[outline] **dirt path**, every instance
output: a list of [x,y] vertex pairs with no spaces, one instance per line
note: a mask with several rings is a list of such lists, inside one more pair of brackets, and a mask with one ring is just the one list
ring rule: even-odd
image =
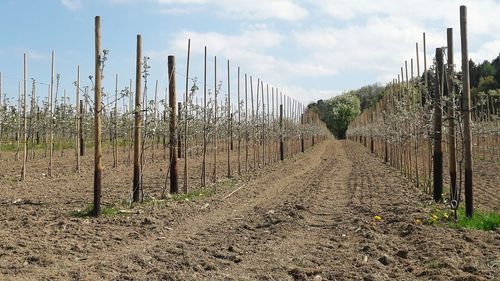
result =
[[[16,280],[294,280],[476,280],[500,278],[500,233],[494,232],[462,231],[416,224],[415,219],[424,219],[427,197],[412,189],[399,173],[368,154],[362,146],[349,142],[329,140],[305,154],[265,168],[248,181],[235,184],[242,188],[225,199],[234,189],[221,190],[211,197],[196,200],[146,208],[138,215],[100,219],[76,219],[47,208],[29,205],[4,207],[13,216],[2,215],[0,259],[1,279]],[[381,222],[373,222],[374,214],[382,217]]]

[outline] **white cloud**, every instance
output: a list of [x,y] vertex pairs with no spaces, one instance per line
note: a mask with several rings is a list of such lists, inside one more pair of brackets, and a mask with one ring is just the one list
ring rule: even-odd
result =
[[215,11],[220,17],[226,18],[253,20],[266,20],[273,19],[285,21],[298,21],[304,19],[308,16],[308,10],[302,7],[293,1],[289,0],[268,0],[257,3],[251,0],[177,0],[157,0],[160,5],[170,6],[179,5],[188,6],[192,8],[201,4],[205,6],[209,6],[210,11]]
[[[150,0],[158,4],[161,12],[171,14],[208,13],[219,16],[225,22],[236,18],[239,24],[240,33],[225,33],[224,28],[206,32],[201,32],[188,28],[178,31],[172,38],[168,54],[186,54],[187,38],[192,38],[192,52],[201,56],[204,46],[208,46],[209,54],[231,59],[233,65],[241,65],[245,72],[254,74],[283,87],[289,94],[302,101],[307,101],[339,92],[323,90],[330,88],[341,89],[360,86],[364,84],[389,81],[400,73],[400,68],[407,59],[410,68],[410,59],[415,57],[415,43],[419,42],[420,70],[423,72],[422,31],[427,33],[427,65],[431,65],[436,47],[446,46],[446,27],[454,27],[455,63],[460,68],[460,51],[459,6],[464,3],[468,5],[469,35],[469,45],[470,57],[476,61],[495,58],[500,51],[500,22],[498,18],[500,11],[500,2],[492,0],[461,1],[455,0],[432,1],[428,0],[411,0],[396,4],[391,0],[374,1],[370,0],[338,0],[334,1],[314,0],[295,1],[291,0],[253,1],[245,0]],[[153,58],[165,58],[168,52],[161,50],[151,50],[147,53]],[[280,25],[269,24],[266,20],[281,20]],[[341,84],[330,83],[331,77]],[[416,73],[416,60],[413,67]],[[109,0],[114,1],[131,1],[127,0]],[[260,24],[252,25],[257,20]]]
[[172,15],[185,15],[189,14],[193,12],[194,11],[189,9],[183,8],[163,8],[159,10],[159,13],[163,14]]
[[[415,42],[419,42],[420,54],[420,70],[423,71],[422,32],[426,31],[427,39],[427,60],[428,66],[432,64],[435,48],[446,45],[446,27],[454,27],[455,54],[457,67],[460,67],[460,32],[459,7],[462,2],[453,0],[446,0],[437,2],[428,0],[411,0],[396,4],[390,0],[370,1],[366,0],[356,1],[341,0],[332,1],[308,0],[318,8],[318,13],[335,19],[343,23],[332,27],[317,26],[293,32],[295,43],[300,46],[309,57],[319,65],[335,65],[339,73],[354,72],[371,72],[376,80],[382,82],[387,81],[397,76],[406,59],[410,68],[410,59],[416,57],[415,50]],[[480,61],[496,57],[500,51],[500,23],[497,18],[500,13],[500,2],[489,0],[481,1],[465,1],[468,6],[468,24],[470,58]],[[478,46],[477,42],[484,42]]]
[[[242,67],[242,74],[247,73],[254,76],[263,78],[267,82],[280,87],[283,93],[303,102],[309,102],[331,94],[331,91],[325,92],[325,90],[302,87],[293,82],[295,79],[325,77],[336,74],[337,70],[334,66],[307,59],[295,61],[277,55],[289,42],[289,38],[278,32],[273,31],[264,25],[258,28],[231,35],[213,32],[203,33],[191,31],[181,31],[175,37],[170,47],[171,53],[182,54],[186,53],[187,39],[191,38],[191,48],[193,56],[201,56],[204,51],[204,46],[208,46],[209,58],[209,64],[213,59],[213,55],[217,55],[219,64],[224,64],[226,57],[230,59],[234,68],[238,65]],[[152,51],[147,54],[156,58],[166,58],[167,52],[163,51]],[[180,61],[186,59],[181,57]]]
[[42,53],[37,51],[28,51],[28,58],[34,60],[44,60],[49,59],[49,54]]
[[481,62],[485,60],[491,60],[496,57],[499,56],[500,52],[500,38],[497,39],[489,42],[488,42],[482,45],[479,49],[475,51],[470,54],[470,58],[474,60],[477,63]]
[[61,2],[64,6],[70,10],[75,11],[80,9],[81,7],[81,1],[79,0],[61,0]]

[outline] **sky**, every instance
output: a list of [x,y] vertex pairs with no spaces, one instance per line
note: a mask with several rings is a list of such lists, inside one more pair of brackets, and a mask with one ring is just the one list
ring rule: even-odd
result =
[[422,33],[426,31],[427,47],[427,61],[430,65],[436,48],[446,45],[446,27],[454,28],[455,62],[460,68],[459,6],[465,4],[468,8],[470,57],[477,62],[494,59],[500,52],[500,1],[494,0],[454,1],[409,0],[405,1],[377,0],[174,0],[0,0],[0,71],[3,77],[2,90],[12,100],[17,99],[18,83],[23,76],[23,52],[28,55],[28,76],[37,80],[37,95],[46,96],[50,79],[50,53],[55,50],[55,72],[61,75],[60,88],[73,100],[77,65],[81,66],[81,80],[83,85],[90,85],[89,75],[94,75],[94,16],[101,15],[102,45],[109,53],[104,72],[103,84],[106,92],[114,92],[114,77],[119,74],[119,91],[127,87],[131,78],[135,77],[135,60],[136,34],[142,34],[144,55],[150,58],[149,90],[153,88],[157,79],[162,97],[167,86],[167,55],[176,55],[178,95],[184,92],[186,74],[187,40],[191,38],[191,59],[189,79],[197,78],[199,89],[203,89],[203,55],[205,45],[208,51],[208,89],[214,89],[214,56],[217,56],[217,80],[223,83],[222,94],[227,94],[227,59],[230,63],[231,97],[237,94],[237,66],[241,67],[241,90],[243,95],[244,73],[253,76],[255,84],[258,79],[305,104],[337,95],[347,90],[378,82],[385,83],[396,77],[405,61],[416,57],[415,42],[419,43],[420,70],[423,71]]

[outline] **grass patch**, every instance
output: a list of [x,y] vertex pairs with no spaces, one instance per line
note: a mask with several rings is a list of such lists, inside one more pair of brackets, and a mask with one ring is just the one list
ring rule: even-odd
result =
[[196,198],[207,197],[211,196],[211,195],[215,194],[215,188],[204,188],[206,189],[202,189],[194,191],[193,191],[183,194],[174,194],[171,196],[171,200],[176,201],[191,201]]
[[[76,210],[70,212],[69,215],[73,217],[84,218],[92,216],[93,204],[88,204],[84,209],[80,209]],[[101,207],[101,215],[104,216],[109,217],[119,215],[120,213],[116,205],[112,204],[108,204],[110,205],[105,205]]]
[[212,186],[204,188],[205,189],[198,189],[194,191],[189,192],[185,194],[173,194],[168,197],[170,200],[175,201],[191,201],[197,198],[200,198],[209,197],[213,195],[219,190],[225,189],[229,188],[234,187],[237,182],[233,179],[228,179],[221,181]]
[[[128,200],[122,200],[115,203],[108,204],[101,207],[101,215],[105,217],[130,214],[135,212],[127,212],[136,207],[145,206],[152,204],[157,204],[157,202],[164,202],[158,206],[167,206],[166,203],[170,201],[192,201],[198,198],[202,198],[209,197],[215,194],[218,190],[233,187],[237,181],[228,179],[230,180],[219,181],[216,185],[202,189],[198,189],[184,194],[175,194],[167,195],[167,198],[160,200],[154,200],[146,199],[139,203],[133,203],[132,206]],[[92,217],[93,204],[88,204],[82,209],[78,209],[70,212],[69,215],[73,217],[82,218]]]
[[458,211],[458,221],[454,225],[455,227],[472,229],[485,230],[485,231],[494,230],[500,226],[500,214],[495,212],[489,212],[478,210],[479,209],[474,210],[473,216],[471,218],[467,218],[465,214],[465,210],[462,206]]
[[474,214],[471,218],[467,218],[464,207],[459,207],[457,215],[458,219],[455,221],[453,218],[452,211],[448,209],[441,209],[434,207],[430,213],[429,216],[425,222],[429,225],[438,225],[461,229],[473,229],[487,231],[491,231],[496,229],[500,227],[500,214],[496,212],[491,211],[491,212],[484,211],[477,209],[474,210]]

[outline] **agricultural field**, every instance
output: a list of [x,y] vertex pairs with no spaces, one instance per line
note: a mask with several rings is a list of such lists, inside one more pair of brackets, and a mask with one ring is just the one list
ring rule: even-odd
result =
[[[498,232],[489,232],[438,227],[424,223],[429,217],[431,198],[410,184],[401,173],[373,157],[367,149],[356,143],[329,139],[311,149],[306,153],[266,167],[240,179],[220,181],[214,193],[191,198],[186,196],[164,200],[151,200],[123,214],[114,211],[128,210],[118,198],[127,199],[128,169],[109,170],[106,174],[106,192],[102,201],[115,206],[102,218],[80,217],[72,213],[86,204],[91,194],[87,187],[92,183],[91,161],[81,163],[85,167],[80,175],[70,173],[49,179],[44,178],[17,184],[6,193],[2,205],[2,243],[1,272],[4,277],[21,280],[26,279],[79,280],[102,279],[111,280],[150,279],[169,280],[224,279],[246,280],[265,279],[360,279],[364,278],[409,280],[458,278],[476,280],[498,276]],[[152,173],[161,171],[161,164],[155,164]],[[160,195],[161,189],[151,188],[151,194]],[[9,180],[4,178],[1,186],[10,185]],[[374,220],[374,216],[380,216],[380,221]]]
[[[0,47],[0,280],[481,280],[500,280],[500,48],[483,33],[497,23],[476,16],[478,12],[500,11],[500,4],[489,0],[466,7],[450,1],[439,8],[453,10],[454,20],[435,18],[415,10],[415,18],[433,22],[408,51],[385,56],[379,44],[376,57],[356,48],[373,29],[363,30],[359,16],[368,17],[367,24],[388,29],[381,19],[407,24],[408,11],[388,9],[383,13],[369,5],[363,8],[339,1],[332,6],[288,0],[270,1],[258,8],[242,0],[237,8],[222,1],[97,1],[61,0],[42,6],[21,1],[0,3],[0,9],[16,11],[7,21],[25,7],[56,10],[76,34],[60,33],[73,44],[54,42],[53,33],[46,39],[33,35],[39,27],[23,24],[11,42],[29,42],[29,47]],[[310,55],[311,64],[289,58],[290,54],[311,50],[310,44],[326,51]],[[384,44],[406,42],[409,34],[394,29]],[[171,34],[168,53],[150,45],[162,45],[163,33],[180,32],[177,37]],[[498,57],[475,65],[474,59],[492,49]],[[368,79],[382,81],[353,90],[334,91],[332,87],[353,88]],[[34,51],[47,43],[62,49],[42,55]],[[304,29],[325,25],[329,19],[338,27],[305,33]],[[363,61],[341,59],[358,51]],[[48,19],[39,26],[53,26],[60,19]],[[457,29],[438,27],[445,36],[437,36],[436,26],[447,24]],[[242,27],[242,36],[222,33]],[[337,43],[342,36],[349,37],[344,48]],[[147,27],[143,34],[131,34],[137,27]],[[165,17],[179,22],[153,23]],[[18,65],[12,65],[12,54],[19,55]],[[317,82],[331,77],[335,83]],[[104,17],[92,15],[102,9]],[[342,71],[347,79],[336,79]],[[368,67],[371,58],[377,67]],[[127,26],[123,18],[136,24]],[[285,84],[279,88],[271,80]]]

